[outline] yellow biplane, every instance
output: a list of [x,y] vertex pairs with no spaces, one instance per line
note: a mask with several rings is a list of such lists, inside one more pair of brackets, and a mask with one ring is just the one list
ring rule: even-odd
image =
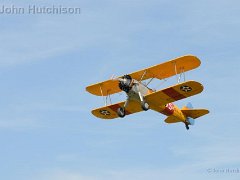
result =
[[[205,109],[193,109],[190,103],[181,109],[174,105],[173,102],[201,93],[203,90],[203,86],[199,82],[193,81],[185,81],[185,72],[199,67],[201,63],[197,57],[192,55],[187,55],[166,62],[161,64],[144,69],[130,74],[115,78],[86,87],[86,90],[90,93],[94,95],[106,97],[105,100],[105,106],[103,107],[92,110],[92,114],[99,118],[106,119],[123,118],[124,116],[150,109],[168,116],[165,120],[166,123],[172,123],[183,122],[187,130],[189,129],[189,125],[193,125],[195,119],[209,113],[209,111]],[[152,80],[155,79],[163,80],[172,76],[177,76],[177,84],[167,88],[156,91],[148,87]],[[114,104],[108,103],[107,99],[110,99],[110,95],[121,92],[124,91],[127,95],[126,101],[121,102]],[[147,83],[143,83],[144,79],[149,81]],[[184,77],[183,82],[180,82],[182,77]]]

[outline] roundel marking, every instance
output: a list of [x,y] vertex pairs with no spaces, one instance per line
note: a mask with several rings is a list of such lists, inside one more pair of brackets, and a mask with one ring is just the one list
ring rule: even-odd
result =
[[192,88],[188,86],[184,85],[186,86],[181,86],[180,89],[181,90],[185,92],[189,92],[192,91]]
[[109,115],[112,114],[107,110],[101,110],[99,111],[102,115],[106,115],[104,116]]

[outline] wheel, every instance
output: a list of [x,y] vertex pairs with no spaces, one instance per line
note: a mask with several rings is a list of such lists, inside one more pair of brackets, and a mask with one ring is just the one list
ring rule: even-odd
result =
[[149,108],[149,106],[147,102],[143,101],[142,103],[141,101],[141,106],[144,111],[147,111]]
[[189,130],[189,125],[187,124],[185,124],[186,129]]
[[117,113],[119,117],[123,118],[125,115],[125,109],[121,107],[117,109]]

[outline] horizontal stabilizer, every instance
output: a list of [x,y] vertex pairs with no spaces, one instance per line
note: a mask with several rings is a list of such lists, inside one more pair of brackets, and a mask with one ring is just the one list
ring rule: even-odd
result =
[[[184,109],[182,110],[181,110],[184,115],[186,116],[188,121],[190,125],[193,125],[194,123],[194,119],[195,119],[204,115],[208,114],[209,112],[208,110],[204,109]],[[176,117],[174,116],[170,116],[166,118],[165,121],[167,123],[173,123],[184,122],[182,121]]]
[[174,116],[170,116],[166,118],[165,121],[167,123],[175,123],[182,122],[182,121]]
[[205,109],[185,109],[181,110],[184,115],[188,117],[190,117],[194,119],[198,118],[209,113],[209,110]]

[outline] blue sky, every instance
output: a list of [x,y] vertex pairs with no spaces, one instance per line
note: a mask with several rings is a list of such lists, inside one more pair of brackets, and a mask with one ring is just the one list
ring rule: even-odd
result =
[[[138,179],[142,180],[149,179],[227,179],[232,180],[239,179],[240,173],[216,173],[209,171],[227,169],[240,169],[239,112],[239,100],[238,90],[240,86],[238,82],[240,62],[239,48],[240,42],[239,34],[240,28],[240,3],[236,0],[221,1],[217,0],[183,1],[151,0],[147,1],[139,0],[129,0],[115,1],[111,0],[93,1],[64,0],[58,1],[51,0],[47,2],[39,1],[7,1],[1,0],[1,5],[26,7],[30,4],[41,6],[61,5],[71,7],[81,7],[81,15],[6,15],[0,15],[0,73],[1,93],[0,108],[0,178],[8,180],[59,180]],[[102,98],[93,96],[84,90],[87,85],[108,79],[114,74],[120,75],[132,72],[186,54],[194,54],[201,59],[202,65],[197,69],[188,73],[186,78],[201,82],[205,87],[204,93],[191,98],[177,102],[180,107],[191,101],[195,108],[201,107],[210,109],[210,114],[196,121],[196,125],[187,132],[183,124],[168,125],[164,123],[165,116],[150,111],[111,121],[105,121],[98,119],[91,115],[91,109],[102,106]],[[125,94],[115,96],[115,100],[125,100]],[[169,80],[168,85],[175,83],[175,78]]]

